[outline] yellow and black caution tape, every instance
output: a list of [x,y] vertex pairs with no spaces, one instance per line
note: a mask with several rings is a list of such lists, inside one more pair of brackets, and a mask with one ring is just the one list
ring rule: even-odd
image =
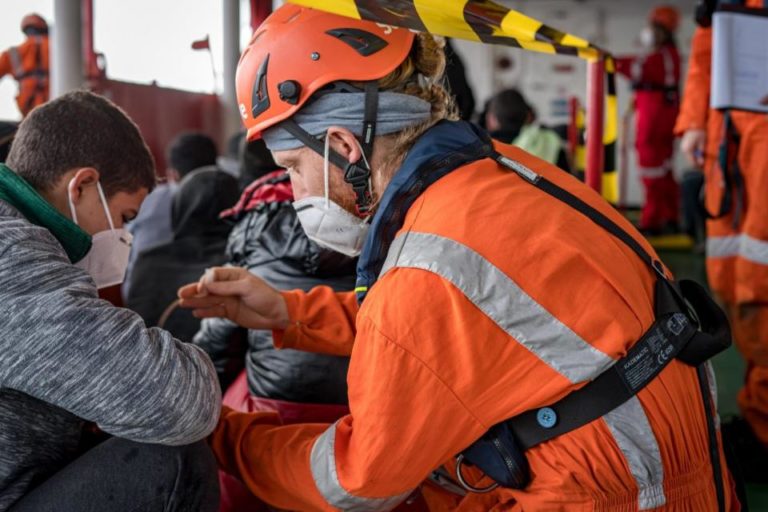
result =
[[615,60],[610,56],[606,56],[605,60],[607,81],[605,103],[605,121],[603,137],[604,151],[604,163],[602,181],[602,194],[604,198],[613,204],[617,204],[619,200],[620,186],[617,168],[618,168],[616,155],[619,124],[618,104],[615,74]]
[[616,140],[618,132],[618,107],[616,95],[615,68],[613,58],[606,52],[582,38],[557,30],[519,12],[505,7],[488,0],[288,0],[293,3],[323,10],[352,18],[369,20],[388,25],[423,31],[442,36],[514,47],[541,53],[569,55],[590,61],[604,58],[607,73],[604,134],[603,139],[605,150],[603,184],[603,196],[613,203],[617,203],[619,189],[616,168]]

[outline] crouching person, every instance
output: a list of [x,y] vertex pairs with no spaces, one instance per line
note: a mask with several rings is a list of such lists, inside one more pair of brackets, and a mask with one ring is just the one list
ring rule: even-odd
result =
[[[452,120],[449,97],[440,84],[444,57],[439,41],[429,36],[285,4],[259,27],[238,65],[238,98],[251,141],[262,136],[278,164],[290,170],[298,219],[310,240],[358,258],[356,296],[325,287],[281,293],[244,269],[214,268],[201,282],[181,289],[182,303],[201,317],[221,316],[250,329],[273,329],[276,347],[351,356],[347,381],[350,414],[331,424],[277,425],[273,416],[225,410],[211,442],[220,465],[271,506],[286,510],[383,512],[422,498],[431,512],[588,510],[739,511],[723,458],[707,360],[730,343],[725,316],[695,283],[673,283],[652,249],[622,216],[583,183],[518,148],[498,143],[471,124]],[[699,332],[683,296],[704,321]]]
[[[131,245],[122,224],[135,217],[144,198],[155,184],[154,162],[136,126],[114,104],[89,92],[72,92],[36,109],[22,122],[5,166],[0,164],[0,511],[215,511],[218,500],[215,461],[203,440],[217,423],[221,399],[214,366],[199,348],[179,342],[164,330],[148,329],[138,315],[99,299],[97,289],[121,282]],[[112,438],[87,451],[80,448],[84,424],[92,423]]]

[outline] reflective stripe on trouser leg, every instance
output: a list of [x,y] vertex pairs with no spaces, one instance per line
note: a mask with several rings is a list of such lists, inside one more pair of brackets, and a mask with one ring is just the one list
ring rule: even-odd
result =
[[318,437],[313,446],[310,459],[311,470],[315,484],[320,493],[329,504],[343,511],[356,512],[377,512],[390,510],[406,499],[410,495],[411,491],[399,495],[383,498],[372,498],[353,495],[343,488],[338,477],[334,445],[335,445],[336,423]]
[[664,505],[666,501],[663,487],[664,471],[659,448],[657,441],[641,403],[639,399],[635,396],[603,417],[626,461],[639,490],[638,499],[638,506],[640,510],[648,510]]
[[400,236],[393,242],[381,272],[381,277],[392,268],[416,268],[435,273],[455,286],[477,307],[503,330],[550,367],[573,384],[591,380],[616,363],[612,358],[594,347],[549,312],[499,269],[472,249],[451,239],[432,234],[409,232]]
[[662,178],[666,176],[670,171],[670,167],[666,164],[665,165],[653,167],[648,167],[638,166],[638,171],[639,175],[643,178]]
[[737,256],[757,264],[768,265],[768,242],[752,237],[746,234],[716,237],[708,237],[706,244],[706,253],[708,258],[725,258]]

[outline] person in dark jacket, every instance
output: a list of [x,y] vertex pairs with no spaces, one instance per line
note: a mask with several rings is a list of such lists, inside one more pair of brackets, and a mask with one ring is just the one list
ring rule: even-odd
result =
[[[324,355],[286,349],[275,350],[271,331],[246,331],[225,319],[205,319],[193,342],[211,355],[224,388],[228,388],[223,401],[227,406],[246,412],[265,411],[277,412],[282,423],[332,422],[348,413],[346,379],[348,358]],[[247,188],[236,206],[221,215],[235,222],[227,247],[228,264],[243,267],[280,289],[310,289],[318,285],[328,285],[340,292],[354,289],[356,260],[318,246],[305,235],[292,204],[293,196],[288,172],[277,171],[266,175]],[[262,505],[240,482],[225,474],[220,473],[221,501],[219,512],[233,512],[237,510],[260,510]],[[242,364],[245,357],[245,370],[232,382]],[[242,347],[238,340],[247,337],[247,347]]]
[[188,174],[200,168],[217,164],[217,147],[212,138],[202,133],[190,132],[177,135],[167,148],[167,160],[170,166],[166,171],[166,183],[160,183],[146,198],[138,215],[127,227],[134,237],[124,283],[121,290],[123,302],[127,301],[130,291],[131,277],[137,257],[144,251],[156,246],[170,242],[173,238],[173,230],[171,224],[171,206],[180,181]]
[[0,121],[0,163],[5,161],[10,150],[10,146],[17,129],[16,123]]
[[[277,171],[258,180],[246,190],[236,207],[222,214],[236,223],[230,235],[226,251],[229,264],[246,268],[279,289],[308,289],[321,284],[330,286],[340,291],[353,289],[355,280],[355,260],[332,251],[320,248],[306,237],[292,205],[293,197],[288,174],[284,171]],[[297,403],[345,405],[347,359],[288,350],[275,350],[270,331],[249,331],[248,336],[248,347],[245,361],[248,389],[254,397]],[[239,356],[230,352],[230,342],[239,328],[224,319],[204,320],[193,342],[208,352],[214,362],[225,388],[236,376],[226,373],[232,359]]]
[[[219,219],[219,214],[238,200],[238,186],[236,178],[214,166],[207,166],[194,171],[183,178],[173,199],[171,209],[172,241],[149,249],[139,254],[133,271],[126,305],[141,315],[148,326],[161,326],[183,341],[190,341],[200,327],[200,322],[187,311],[180,310],[171,312],[170,306],[175,302],[177,289],[184,284],[199,277],[209,267],[226,263],[225,248],[232,225]],[[166,310],[170,315],[160,324],[161,317]]]

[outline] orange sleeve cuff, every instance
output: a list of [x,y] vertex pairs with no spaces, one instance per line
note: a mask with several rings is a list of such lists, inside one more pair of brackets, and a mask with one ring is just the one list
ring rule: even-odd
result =
[[301,297],[304,293],[297,290],[291,291],[282,291],[281,293],[286,303],[290,324],[285,330],[273,330],[273,338],[274,346],[279,349],[290,348],[296,347],[300,334],[300,322],[297,320],[300,316],[300,305]]
[[341,356],[350,356],[355,336],[355,319],[357,311],[357,303],[353,292],[335,292],[327,286],[318,286],[307,292],[297,290],[281,292],[287,307],[290,324],[286,329],[273,331],[273,342],[277,349],[287,348],[317,353]]

